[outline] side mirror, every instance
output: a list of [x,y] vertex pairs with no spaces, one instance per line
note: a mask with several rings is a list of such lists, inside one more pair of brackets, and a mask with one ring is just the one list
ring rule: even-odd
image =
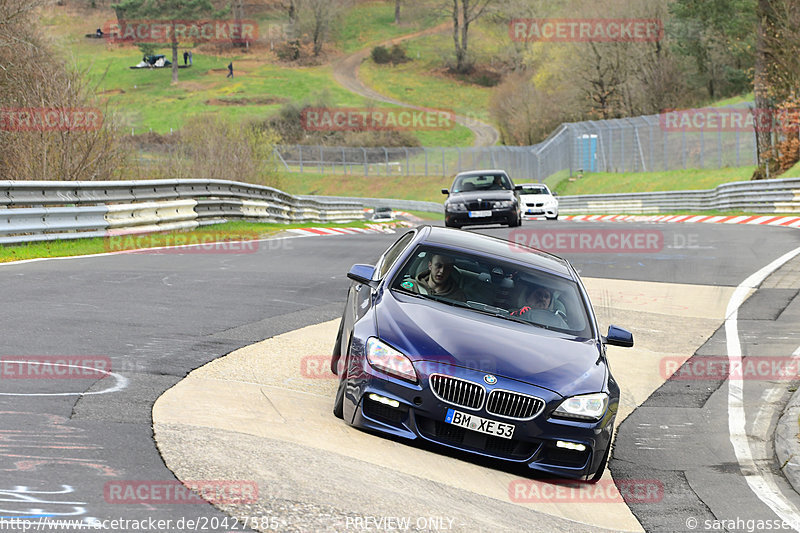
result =
[[634,344],[633,335],[628,331],[613,325],[609,325],[607,336],[603,338],[604,343],[611,345],[625,347],[632,347]]
[[552,196],[554,197],[558,197],[558,193],[554,192],[552,192]]
[[378,283],[372,279],[375,272],[375,268],[373,265],[359,264],[354,264],[351,268],[347,275],[347,277],[359,283],[374,286]]
[[441,193],[445,195],[449,195],[449,190],[447,189],[441,189]]
[[515,191],[522,191],[523,189],[524,188],[520,185],[515,185],[514,188]]

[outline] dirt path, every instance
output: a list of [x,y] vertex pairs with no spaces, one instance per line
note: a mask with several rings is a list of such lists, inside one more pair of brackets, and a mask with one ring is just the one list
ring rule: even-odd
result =
[[[333,74],[336,81],[346,89],[350,91],[370,99],[409,108],[423,110],[423,107],[410,104],[382,95],[362,82],[358,75],[358,71],[362,62],[369,56],[372,47],[367,47],[342,58],[333,64]],[[499,139],[499,132],[491,125],[473,118],[457,115],[455,121],[471,130],[475,136],[474,147],[495,145]],[[385,46],[391,46],[413,38],[447,31],[452,26],[447,22],[431,28],[385,41],[379,44]]]

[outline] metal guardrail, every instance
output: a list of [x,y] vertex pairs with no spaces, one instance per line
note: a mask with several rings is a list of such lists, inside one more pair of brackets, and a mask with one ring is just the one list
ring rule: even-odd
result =
[[585,213],[590,214],[641,214],[688,210],[734,210],[758,213],[800,213],[800,178],[765,180],[727,183],[710,190],[668,191],[663,192],[566,196],[559,197],[559,212],[565,214]]
[[363,202],[358,199],[334,199],[328,200],[294,196],[274,188],[223,180],[141,180],[137,181],[62,182],[58,181],[0,181],[0,244],[94,237],[186,229],[238,219],[265,222],[329,223],[363,218]]
[[301,198],[312,198],[327,201],[339,200],[344,201],[362,202],[367,207],[389,207],[396,210],[407,210],[438,213],[444,213],[444,196],[441,203],[433,202],[396,199],[357,197],[312,196],[301,196]]

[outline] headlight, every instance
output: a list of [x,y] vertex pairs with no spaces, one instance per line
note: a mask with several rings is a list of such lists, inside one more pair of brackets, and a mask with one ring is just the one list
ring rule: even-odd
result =
[[513,203],[512,201],[500,201],[494,203],[494,207],[500,209],[512,207]]
[[398,351],[374,337],[370,337],[366,344],[366,353],[369,364],[376,369],[391,375],[397,377],[416,383],[418,381],[416,373],[410,360],[404,355]]
[[463,203],[451,203],[447,205],[447,207],[450,211],[458,212],[462,212],[466,211],[466,205]]
[[604,393],[596,393],[592,394],[576,396],[565,399],[553,413],[556,416],[567,418],[583,420],[599,420],[604,414],[608,405],[608,395]]

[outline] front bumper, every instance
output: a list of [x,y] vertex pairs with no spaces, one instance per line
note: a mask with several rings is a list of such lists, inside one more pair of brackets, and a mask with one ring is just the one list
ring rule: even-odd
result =
[[479,217],[470,217],[468,211],[445,211],[445,220],[447,224],[460,226],[473,225],[500,224],[513,224],[517,221],[518,214],[516,209],[512,207],[510,208],[491,209],[491,216]]
[[[349,380],[346,395],[345,418],[354,426],[411,440],[422,441],[526,467],[533,471],[548,473],[567,478],[582,479],[591,476],[597,469],[610,442],[617,399],[611,402],[607,416],[598,422],[580,421],[552,418],[548,415],[559,405],[563,398],[547,390],[523,384],[517,381],[497,376],[497,383],[490,386],[482,383],[485,372],[466,368],[418,361],[415,365],[420,381],[415,385],[377,371],[362,359],[364,367],[359,369],[358,378]],[[495,389],[511,390],[539,397],[546,402],[544,410],[531,420],[521,421],[489,413],[484,406],[474,411],[442,400],[431,391],[429,376],[435,372],[481,384],[487,394]],[[506,424],[513,424],[515,428],[512,440],[489,435],[444,422],[448,409],[454,409]],[[564,441],[585,445],[585,450],[579,451],[556,447],[556,441]],[[371,393],[400,404],[394,407],[370,398]]]
[[558,216],[558,208],[553,206],[540,206],[536,207],[526,206],[522,208],[522,218],[528,220],[543,217],[550,218],[554,218]]

